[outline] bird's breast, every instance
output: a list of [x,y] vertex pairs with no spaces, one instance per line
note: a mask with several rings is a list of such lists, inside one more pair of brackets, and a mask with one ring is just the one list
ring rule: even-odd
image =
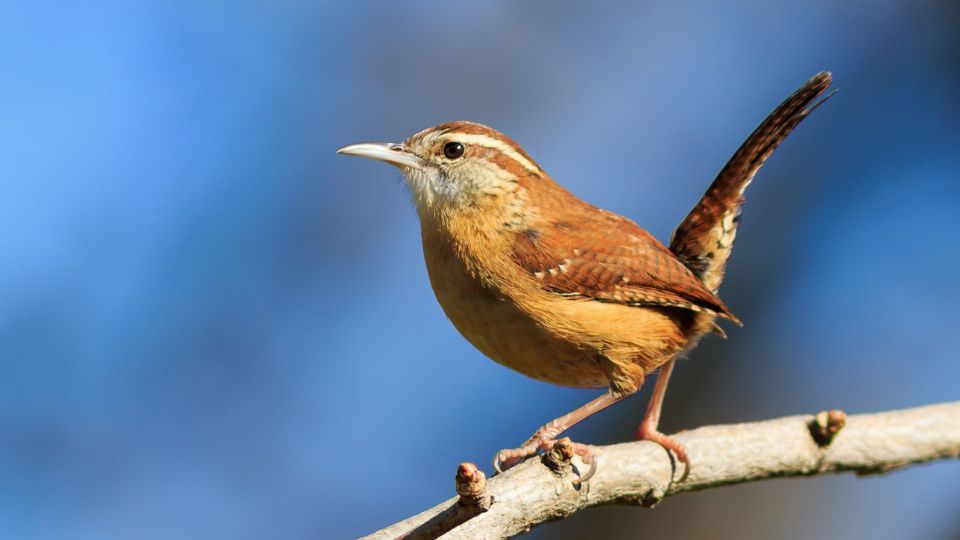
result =
[[425,260],[432,287],[444,312],[461,334],[484,354],[499,363],[533,378],[561,385],[579,387],[600,387],[608,385],[608,379],[595,352],[560,335],[544,325],[542,318],[516,297],[521,293],[509,273],[500,266],[508,261],[497,261],[492,254],[486,259],[474,252],[479,241],[475,241],[469,250],[448,236],[424,231],[423,242]]

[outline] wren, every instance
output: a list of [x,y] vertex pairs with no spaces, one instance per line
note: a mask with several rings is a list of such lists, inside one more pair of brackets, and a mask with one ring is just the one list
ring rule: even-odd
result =
[[[635,437],[659,443],[685,464],[682,482],[690,470],[690,461],[681,443],[657,430],[666,387],[677,357],[694,347],[705,333],[723,334],[718,318],[740,323],[717,295],[737,232],[744,191],[771,153],[811,111],[830,96],[814,102],[832,83],[829,71],[815,75],[778,106],[752,133],[722,169],[701,199],[676,229],[668,248],[628,218],[586,203],[555,182],[515,141],[493,129],[473,122],[449,122],[418,132],[400,144],[364,143],[339,148],[338,153],[375,159],[400,167],[407,181],[420,219],[424,256],[433,291],[448,318],[463,336],[488,357],[529,377],[569,387],[605,387],[609,390],[587,404],[543,426],[518,448],[499,451],[493,463],[498,472],[553,446],[558,435],[585,418],[639,391],[647,375],[659,370],[654,392]],[[580,479],[587,480],[597,468],[597,457],[591,446],[575,443],[575,450],[591,468]]]

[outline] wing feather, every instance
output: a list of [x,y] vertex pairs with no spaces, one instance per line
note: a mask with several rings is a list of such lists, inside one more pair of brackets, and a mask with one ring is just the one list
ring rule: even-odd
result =
[[710,312],[735,321],[735,317],[719,299],[667,248],[644,230],[628,219],[601,209],[590,207],[590,211],[528,229],[517,233],[513,251],[513,261],[536,278],[543,288],[555,294],[637,306],[663,306]]

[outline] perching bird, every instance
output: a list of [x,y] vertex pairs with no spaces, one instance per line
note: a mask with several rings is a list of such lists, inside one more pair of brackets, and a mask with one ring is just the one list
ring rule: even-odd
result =
[[[717,318],[740,322],[716,295],[735,237],[745,188],[776,147],[821,102],[811,105],[831,84],[830,72],[815,75],[775,109],[739,148],[677,230],[668,248],[626,217],[589,205],[559,185],[514,141],[490,127],[468,122],[450,122],[423,130],[400,144],[359,144],[343,147],[337,152],[380,160],[402,168],[420,216],[424,254],[432,287],[447,316],[466,339],[492,359],[533,378],[571,387],[608,387],[606,393],[574,411],[543,426],[519,448],[499,451],[494,464],[499,471],[552,446],[559,434],[590,415],[639,391],[647,375],[660,368],[653,396],[636,435],[673,451],[689,472],[689,460],[681,444],[657,430],[663,398],[675,360],[711,331],[722,335]],[[591,467],[585,479],[597,468],[593,450],[579,443],[574,448]]]

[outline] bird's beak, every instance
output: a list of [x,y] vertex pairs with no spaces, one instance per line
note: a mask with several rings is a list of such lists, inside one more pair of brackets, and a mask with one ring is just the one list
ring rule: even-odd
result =
[[405,146],[401,144],[385,143],[362,143],[345,146],[337,150],[338,154],[351,155],[373,159],[385,162],[401,168],[421,168],[424,164],[421,158],[412,152]]

